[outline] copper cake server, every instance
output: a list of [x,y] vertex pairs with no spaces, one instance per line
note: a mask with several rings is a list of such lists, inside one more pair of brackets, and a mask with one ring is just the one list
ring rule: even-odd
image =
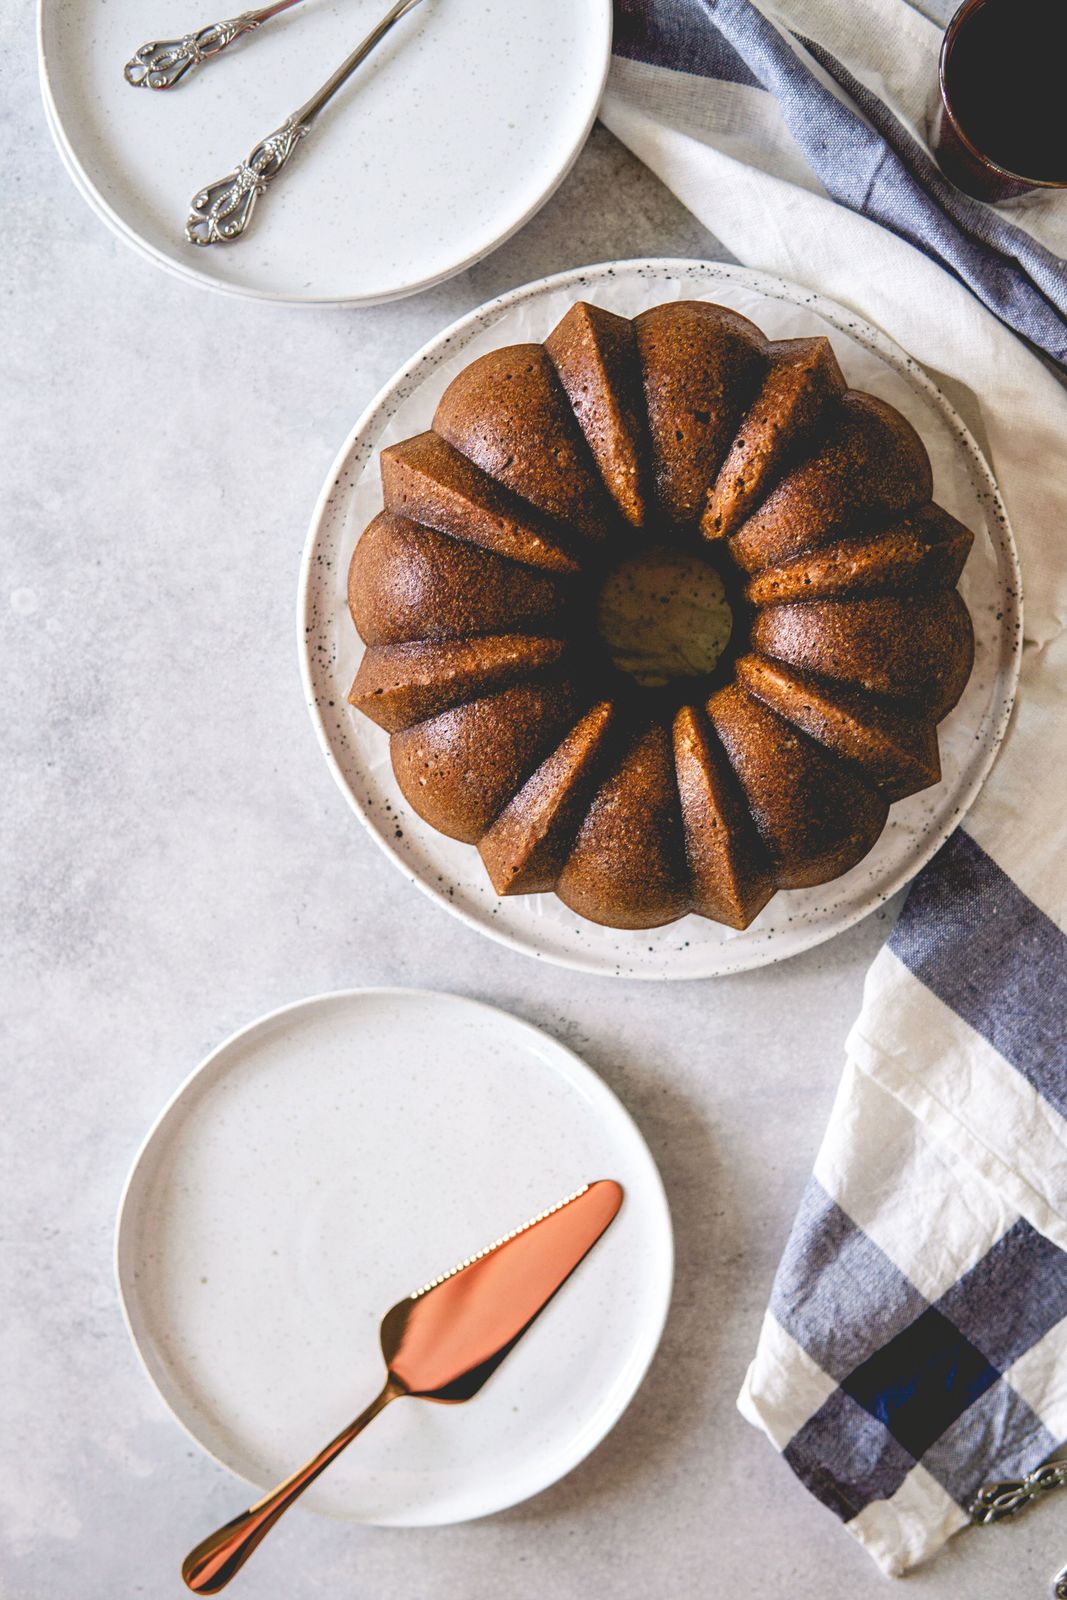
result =
[[619,1183],[598,1179],[420,1288],[387,1312],[381,1326],[381,1346],[387,1369],[384,1386],[372,1403],[313,1458],[262,1499],[197,1545],[182,1565],[185,1585],[197,1594],[214,1594],[223,1589],[289,1506],[387,1405],[402,1395],[453,1404],[473,1398],[614,1219],[624,1198]]

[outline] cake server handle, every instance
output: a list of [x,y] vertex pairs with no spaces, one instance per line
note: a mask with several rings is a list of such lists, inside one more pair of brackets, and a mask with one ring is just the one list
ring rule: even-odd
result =
[[397,0],[389,11],[307,102],[287,118],[277,130],[261,141],[234,171],[206,186],[194,196],[185,232],[190,243],[200,246],[231,242],[243,234],[250,222],[259,198],[288,163],[298,143],[305,136],[322,110],[396,23],[422,0]]
[[186,1586],[196,1594],[216,1594],[226,1586],[287,1509],[374,1418],[401,1393],[390,1378],[374,1401],[313,1458],[252,1506],[199,1543],[188,1555],[182,1565],[182,1576]]
[[300,0],[276,0],[271,4],[245,12],[233,18],[208,24],[177,39],[147,42],[140,47],[125,65],[124,76],[129,85],[156,90],[164,90],[175,86],[194,68],[226,48],[237,39],[256,29],[279,13],[297,4]]

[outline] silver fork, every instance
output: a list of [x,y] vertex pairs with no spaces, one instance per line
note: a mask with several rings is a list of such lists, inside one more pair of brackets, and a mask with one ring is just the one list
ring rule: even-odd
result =
[[178,39],[147,42],[140,47],[125,65],[124,77],[131,86],[159,90],[174,87],[194,68],[225,49],[237,39],[257,29],[276,15],[297,4],[300,0],[275,0],[272,4],[245,12],[234,18],[209,24]]
[[201,189],[193,198],[185,232],[190,243],[201,247],[233,241],[242,235],[250,222],[258,200],[289,161],[297,145],[309,131],[319,114],[391,28],[423,0],[399,0],[313,96],[253,149],[249,157],[232,172]]

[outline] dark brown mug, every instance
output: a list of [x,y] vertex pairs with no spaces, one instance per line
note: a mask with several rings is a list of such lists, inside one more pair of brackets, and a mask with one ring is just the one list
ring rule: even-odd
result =
[[945,175],[958,187],[978,199],[995,202],[1011,199],[1041,188],[1067,188],[1067,97],[1049,75],[1053,61],[1063,70],[1063,47],[1067,37],[1067,0],[964,0],[950,22],[942,43],[939,62],[940,97],[933,128],[933,151]]

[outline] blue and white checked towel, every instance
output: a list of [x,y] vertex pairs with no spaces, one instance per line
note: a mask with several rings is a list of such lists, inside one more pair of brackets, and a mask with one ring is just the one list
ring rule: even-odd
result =
[[916,881],[891,939],[870,970],[838,1098],[779,1271],[740,1407],[768,1435],[806,1487],[847,1524],[887,1573],[902,1573],[963,1526],[978,1486],[1035,1468],[1067,1438],[1067,704],[1067,393],[1049,368],[1067,363],[1067,195],[1046,192],[995,210],[961,196],[942,179],[927,149],[941,29],[954,0],[726,0],[621,0],[603,120],[744,263],[808,284],[873,321],[939,376],[986,446],[1020,543],[1026,605],[1024,662],[1016,711],[1000,760],[966,822]]

